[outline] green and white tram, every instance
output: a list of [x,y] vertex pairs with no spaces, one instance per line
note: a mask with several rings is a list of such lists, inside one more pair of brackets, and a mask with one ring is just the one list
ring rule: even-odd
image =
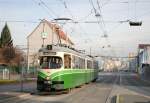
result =
[[83,84],[88,83],[97,79],[98,69],[98,62],[94,60],[94,58],[90,56],[86,56],[85,54],[80,52],[76,50],[61,46],[56,46],[48,45],[47,47],[43,48],[42,47],[39,51],[40,69],[38,70],[37,89],[37,90],[42,91],[58,90],[67,89],[73,88],[79,86]]

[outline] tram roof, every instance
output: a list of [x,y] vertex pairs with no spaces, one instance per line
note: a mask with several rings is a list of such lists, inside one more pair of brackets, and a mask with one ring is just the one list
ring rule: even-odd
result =
[[49,51],[54,52],[61,52],[70,53],[76,55],[80,55],[78,56],[89,58],[87,59],[92,59],[93,57],[89,55],[87,55],[84,53],[71,47],[64,45],[52,45],[52,50],[48,50],[47,47],[43,47],[38,51],[41,52],[51,52]]

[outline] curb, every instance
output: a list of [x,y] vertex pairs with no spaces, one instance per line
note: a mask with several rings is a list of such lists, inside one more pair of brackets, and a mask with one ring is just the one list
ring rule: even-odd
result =
[[121,95],[117,94],[116,99],[116,103],[120,103],[120,96]]
[[[0,82],[0,85],[5,85],[14,84],[18,84],[22,81],[18,80],[13,80],[15,81],[2,82]],[[25,80],[22,82],[27,83],[28,83],[36,81],[37,80]]]
[[150,83],[150,81],[140,78],[141,80],[148,83],[149,85]]

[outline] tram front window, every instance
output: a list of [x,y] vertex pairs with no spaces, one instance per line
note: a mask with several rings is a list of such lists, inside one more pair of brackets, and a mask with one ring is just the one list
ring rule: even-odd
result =
[[52,56],[45,56],[41,58],[40,63],[42,69],[57,69],[61,68],[62,64],[62,59],[60,57]]

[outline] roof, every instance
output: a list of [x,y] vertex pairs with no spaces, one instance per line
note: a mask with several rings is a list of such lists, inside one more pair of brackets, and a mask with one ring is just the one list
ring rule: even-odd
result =
[[150,48],[150,44],[139,44],[138,48],[140,49],[144,49],[144,48],[149,46]]
[[[61,28],[61,27],[56,24],[52,24],[52,23],[44,19],[40,22],[40,23],[33,31],[30,35],[27,36],[28,39],[32,34],[40,25],[40,24],[44,22],[47,23],[50,28],[54,28],[54,32],[60,36],[60,38],[64,40],[69,42],[70,44],[74,45],[74,44],[64,32]],[[59,31],[58,32],[58,30],[59,30]]]
[[52,49],[53,48],[52,50],[48,50],[46,47],[42,47],[39,51],[40,52],[50,52],[48,51],[55,52],[62,52],[71,53],[75,55],[83,57],[89,59],[93,59],[93,57],[85,54],[86,53],[81,52],[81,51],[74,49],[76,48],[69,47],[65,47],[65,45],[60,45],[62,46],[58,45],[53,45]]

